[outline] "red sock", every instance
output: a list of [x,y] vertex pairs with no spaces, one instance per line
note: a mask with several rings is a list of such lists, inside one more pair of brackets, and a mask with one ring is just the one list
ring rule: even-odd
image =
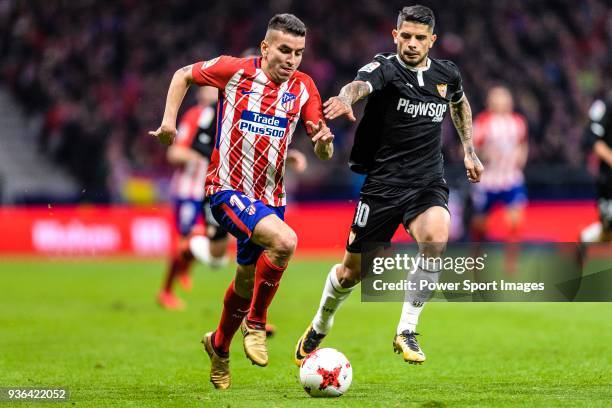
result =
[[265,326],[267,315],[267,310],[278,288],[279,282],[286,267],[275,266],[263,251],[257,262],[255,272],[255,278],[253,296],[249,313],[247,319],[250,326],[258,326],[263,329]]
[[173,284],[176,279],[180,274],[185,272],[189,266],[191,262],[185,259],[179,255],[175,255],[171,260],[166,277],[164,285],[164,291],[171,292]]
[[214,334],[213,345],[216,350],[228,354],[231,341],[235,333],[238,329],[244,317],[248,312],[251,301],[238,295],[234,290],[234,281],[232,281],[225,293],[224,300],[224,306],[219,324]]

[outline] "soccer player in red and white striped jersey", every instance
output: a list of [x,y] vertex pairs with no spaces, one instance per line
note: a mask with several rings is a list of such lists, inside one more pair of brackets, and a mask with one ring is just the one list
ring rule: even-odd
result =
[[[494,205],[498,203],[504,205],[510,229],[507,241],[514,242],[518,240],[520,226],[522,222],[524,209],[527,199],[523,171],[528,157],[528,131],[526,119],[520,114],[513,111],[513,101],[511,93],[506,87],[496,86],[489,90],[487,100],[487,110],[479,114],[474,121],[474,144],[478,146],[483,163],[487,170],[484,174],[479,185],[473,186],[472,197],[475,211],[475,215],[472,220],[472,231],[474,240],[479,241],[485,238],[487,217]],[[515,263],[513,251],[507,251],[506,265],[509,272],[513,272]]]
[[237,274],[226,292],[221,320],[216,330],[205,335],[203,341],[205,348],[211,359],[211,381],[216,388],[228,388],[231,384],[229,369],[229,345],[234,334],[240,327],[244,336],[244,348],[248,358],[256,365],[265,366],[268,362],[265,328],[267,309],[275,294],[283,272],[295,250],[297,239],[295,232],[283,221],[286,200],[283,179],[288,146],[299,120],[303,121],[318,157],[326,161],[333,155],[333,135],[324,122],[320,97],[312,78],[298,70],[305,46],[306,27],[298,18],[289,14],[279,14],[271,19],[264,39],[261,44],[261,58],[238,58],[223,56],[204,62],[199,62],[179,70],[175,74],[170,85],[162,125],[155,132],[149,132],[163,143],[171,144],[176,134],[176,114],[190,84],[213,86],[219,89],[217,137],[206,180],[206,194],[210,199],[213,214],[222,227],[238,239]]

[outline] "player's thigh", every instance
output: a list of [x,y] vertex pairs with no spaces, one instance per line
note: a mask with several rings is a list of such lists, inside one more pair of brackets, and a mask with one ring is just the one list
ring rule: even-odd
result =
[[374,198],[366,196],[361,196],[355,210],[352,223],[347,241],[346,250],[348,253],[357,254],[367,251],[369,246],[390,242],[390,241],[401,222],[401,210],[391,202],[382,198]]
[[269,214],[260,220],[255,227],[251,239],[253,243],[266,249],[270,249],[285,253],[285,252],[291,254],[297,245],[297,235],[284,221],[275,214]]
[[525,187],[521,184],[510,189],[502,194],[502,200],[506,206],[506,216],[509,223],[515,225],[521,222],[523,217],[524,209],[527,203],[527,196]]
[[221,227],[240,240],[251,240],[255,232],[256,226],[265,218],[271,215],[283,214],[283,209],[277,211],[273,208],[265,205],[259,200],[254,200],[239,191],[228,191],[217,192],[210,197],[210,205],[212,214]]

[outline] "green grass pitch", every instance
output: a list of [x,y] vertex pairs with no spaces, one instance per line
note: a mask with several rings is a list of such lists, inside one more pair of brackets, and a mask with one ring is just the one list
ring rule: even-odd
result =
[[[186,312],[163,312],[154,301],[165,263],[158,261],[121,260],[107,261],[80,261],[58,260],[37,261],[3,260],[0,267],[0,386],[62,386],[70,388],[70,401],[52,406],[180,407],[193,406],[230,407],[276,407],[365,406],[369,407],[542,406],[609,406],[612,399],[612,303],[532,303],[431,303],[421,315],[420,342],[429,358],[423,366],[407,365],[393,352],[391,343],[401,306],[397,303],[362,304],[357,291],[339,312],[334,329],[323,344],[345,352],[354,367],[353,385],[346,395],[333,401],[312,399],[299,387],[297,367],[292,364],[293,346],[316,310],[325,274],[333,262],[296,260],[287,271],[269,314],[279,333],[269,341],[270,365],[265,368],[252,366],[243,355],[240,333],[235,337],[231,352],[233,384],[228,391],[216,391],[208,381],[209,362],[199,343],[203,333],[217,325],[223,293],[233,273],[231,267],[216,272],[196,266],[194,291],[182,296],[189,304]],[[19,403],[17,407],[42,405]],[[0,408],[11,404],[0,402]]]

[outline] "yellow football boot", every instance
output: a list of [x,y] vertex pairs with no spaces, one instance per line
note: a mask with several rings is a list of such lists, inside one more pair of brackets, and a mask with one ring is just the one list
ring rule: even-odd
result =
[[209,356],[211,361],[210,382],[218,389],[225,389],[229,388],[231,384],[231,380],[229,366],[229,357],[220,357],[215,351],[212,344],[212,338],[213,332],[207,332],[202,340],[205,350]]
[[393,346],[395,354],[402,354],[404,361],[413,364],[420,364],[424,362],[426,358],[425,353],[421,349],[415,337],[418,333],[413,332],[406,330],[400,334],[396,335],[393,341]]

